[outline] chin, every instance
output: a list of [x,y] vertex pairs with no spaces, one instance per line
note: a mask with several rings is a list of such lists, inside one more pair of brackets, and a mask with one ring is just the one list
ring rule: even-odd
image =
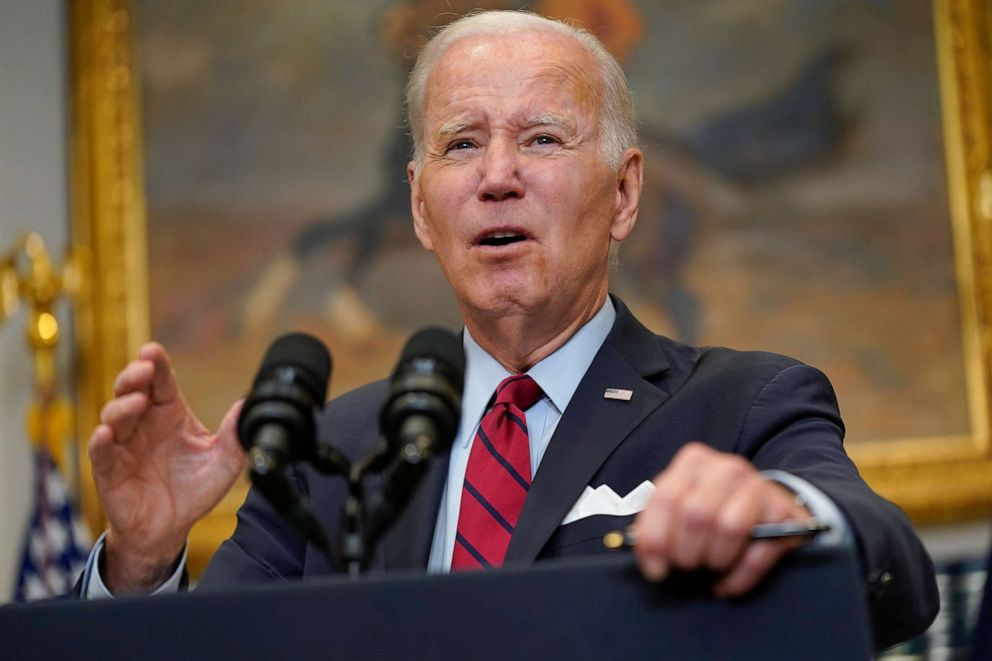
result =
[[536,304],[532,292],[520,291],[505,288],[489,287],[484,291],[468,297],[469,307],[486,316],[500,316],[534,308]]

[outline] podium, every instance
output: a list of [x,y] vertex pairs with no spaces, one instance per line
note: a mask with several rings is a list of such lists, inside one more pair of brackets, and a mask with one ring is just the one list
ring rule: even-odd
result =
[[544,563],[534,567],[438,576],[382,574],[354,581],[332,578],[295,583],[262,584],[179,595],[84,602],[65,600],[0,608],[0,659],[128,658],[133,659],[296,659],[319,658],[352,660],[415,659],[480,661],[522,659],[559,660],[606,659],[870,659],[872,652],[863,585],[851,552],[838,549],[807,549],[788,558],[753,594],[738,600],[719,600],[710,596],[708,576],[698,573],[675,574],[657,585],[641,578],[629,554]]

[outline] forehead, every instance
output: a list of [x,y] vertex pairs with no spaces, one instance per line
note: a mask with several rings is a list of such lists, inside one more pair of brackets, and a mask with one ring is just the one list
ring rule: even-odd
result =
[[572,38],[562,35],[541,32],[492,36],[476,36],[463,39],[450,46],[438,60],[427,82],[424,110],[428,123],[482,107],[495,112],[507,108],[530,114],[540,114],[550,111],[572,111],[591,118],[598,113],[601,86],[597,61],[585,48]]

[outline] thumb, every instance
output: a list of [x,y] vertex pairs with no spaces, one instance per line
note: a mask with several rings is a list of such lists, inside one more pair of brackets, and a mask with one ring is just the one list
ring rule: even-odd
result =
[[218,429],[216,441],[217,445],[222,447],[225,452],[235,454],[242,465],[245,459],[245,453],[238,438],[237,431],[237,422],[244,403],[243,399],[235,402],[230,408],[224,416]]

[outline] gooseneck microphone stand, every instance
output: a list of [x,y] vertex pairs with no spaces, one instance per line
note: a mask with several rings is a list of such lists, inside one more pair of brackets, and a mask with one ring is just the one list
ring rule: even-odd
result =
[[360,462],[352,462],[334,447],[326,444],[317,444],[313,464],[316,469],[326,474],[336,474],[345,478],[347,485],[347,496],[342,509],[341,528],[339,541],[336,549],[328,554],[333,566],[338,573],[344,573],[352,578],[356,578],[366,571],[371,561],[371,551],[375,543],[367,536],[366,511],[362,481],[367,473],[381,471],[384,467],[388,454],[388,445],[382,438],[372,453]]
[[[337,572],[356,578],[367,570],[372,558],[372,551],[385,533],[404,510],[410,495],[436,454],[437,445],[432,430],[425,428],[422,433],[410,435],[400,448],[393,465],[389,467],[390,445],[383,437],[373,452],[360,462],[351,463],[341,452],[329,445],[319,443],[313,465],[324,474],[339,474],[347,479],[347,496],[342,509],[341,528],[339,542],[334,552],[328,554]],[[367,474],[384,472],[389,469],[380,497],[370,509],[366,506],[362,481]],[[308,534],[308,538],[317,545],[313,537]]]

